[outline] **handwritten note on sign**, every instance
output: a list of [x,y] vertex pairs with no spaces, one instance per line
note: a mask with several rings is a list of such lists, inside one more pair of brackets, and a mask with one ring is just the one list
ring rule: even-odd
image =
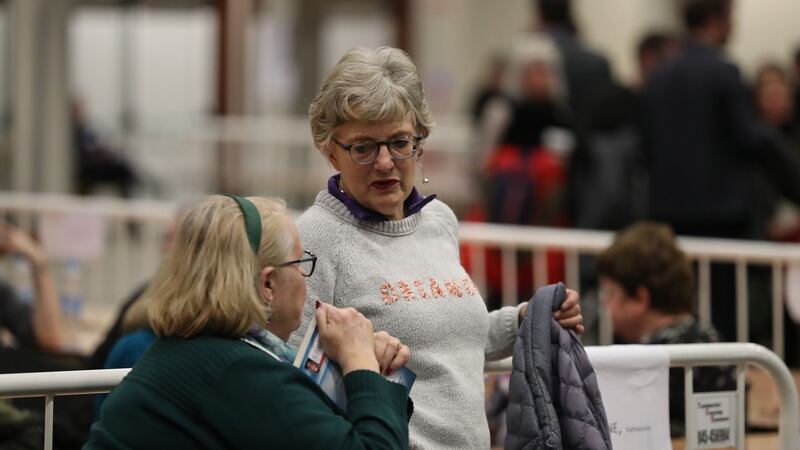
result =
[[60,259],[73,259],[81,261],[91,261],[97,259],[104,252],[105,234],[105,219],[98,214],[89,212],[53,212],[42,215],[39,224],[39,234],[43,247],[51,258]]
[[669,354],[656,346],[632,345],[587,347],[586,351],[595,370],[609,425],[614,450],[671,450],[669,423],[668,384]]

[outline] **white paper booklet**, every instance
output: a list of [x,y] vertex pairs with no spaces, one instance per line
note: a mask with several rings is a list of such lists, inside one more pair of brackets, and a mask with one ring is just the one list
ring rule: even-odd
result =
[[[340,367],[328,358],[320,347],[318,330],[315,319],[312,319],[294,361],[294,365],[312,379],[343,411],[347,411],[347,402],[343,379]],[[416,377],[415,373],[405,366],[384,377],[390,381],[401,384],[410,391]]]

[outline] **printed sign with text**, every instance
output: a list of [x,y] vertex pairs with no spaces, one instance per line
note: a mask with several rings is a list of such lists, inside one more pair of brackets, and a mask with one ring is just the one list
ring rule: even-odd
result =
[[736,391],[730,392],[717,392],[696,394],[692,394],[692,400],[695,406],[696,440],[696,449],[710,449],[736,447],[736,428],[737,424],[736,397]]

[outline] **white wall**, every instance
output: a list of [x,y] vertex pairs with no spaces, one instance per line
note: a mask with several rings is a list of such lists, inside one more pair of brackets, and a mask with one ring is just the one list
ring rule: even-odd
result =
[[[131,71],[130,76],[134,112],[141,125],[158,124],[163,121],[195,116],[211,112],[215,102],[216,59],[216,20],[213,9],[194,9],[181,11],[138,9],[133,15],[131,25]],[[86,104],[90,120],[104,128],[116,128],[120,122],[121,104],[123,19],[120,8],[82,8],[76,10],[69,25],[70,87]]]
[[[438,115],[464,112],[492,54],[505,49],[513,37],[529,28],[534,20],[530,0],[413,0],[411,42],[413,56],[423,74],[432,108]],[[156,119],[208,112],[213,105],[214,86],[215,22],[212,10],[190,10],[172,13],[144,11],[138,14],[134,23],[134,97],[138,114]],[[71,73],[74,89],[88,100],[93,120],[107,124],[118,123],[120,104],[120,34],[122,23],[118,9],[79,9],[71,24]],[[608,56],[618,80],[633,82],[638,77],[634,56],[635,45],[647,29],[679,29],[674,2],[665,0],[575,0],[575,14],[585,41]],[[736,31],[729,48],[731,55],[748,73],[767,58],[788,61],[793,48],[800,45],[800,0],[735,0]],[[333,39],[323,41],[322,66],[328,66],[340,55],[339,47],[355,45],[376,45],[390,38],[389,21],[378,13],[358,16],[332,16],[322,31]],[[260,35],[263,44],[276,51],[253,52],[259,66],[256,91],[260,97],[267,91],[291,92],[296,88],[291,79],[291,61],[287,59],[279,66],[288,69],[270,79],[268,67],[277,62],[275,52],[291,50],[269,41],[291,35],[291,27],[282,21],[284,29]],[[359,37],[345,33],[348,29],[361,29]],[[271,103],[262,99],[259,103],[265,106]],[[374,20],[372,27],[363,21]],[[304,14],[298,10],[289,14]]]
[[728,48],[731,57],[739,63],[746,76],[751,76],[760,64],[768,60],[774,61],[788,67],[795,49],[800,48],[800,0],[735,0],[735,16],[734,33]]
[[[8,112],[8,97],[9,80],[8,76],[10,69],[8,62],[9,58],[8,49],[9,42],[8,38],[9,28],[7,25],[7,11],[5,3],[0,3],[0,121],[5,119]],[[0,129],[4,129],[6,124],[0,122]]]
[[528,8],[530,0],[413,0],[412,5],[412,21],[416,26],[412,33],[411,48],[424,80],[428,98],[434,113],[464,113],[491,55],[506,48],[513,37],[528,28],[531,22],[531,15]]

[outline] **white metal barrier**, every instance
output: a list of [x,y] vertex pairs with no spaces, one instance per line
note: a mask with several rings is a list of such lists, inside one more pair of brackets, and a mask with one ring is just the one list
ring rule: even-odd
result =
[[[517,266],[517,252],[522,250],[534,252],[533,274],[534,288],[547,284],[548,267],[545,252],[549,250],[557,250],[565,252],[565,285],[570,286],[579,286],[580,266],[580,256],[598,254],[610,245],[613,239],[613,233],[600,231],[562,229],[462,222],[460,226],[459,237],[462,244],[469,244],[469,257],[471,261],[471,275],[478,286],[485,292],[487,267],[484,249],[499,248],[502,254],[502,285],[503,305],[514,305],[520,300],[517,294],[517,271],[505,269]],[[748,286],[747,265],[765,265],[772,268],[772,299],[771,303],[772,331],[772,350],[782,358],[784,354],[784,328],[783,324],[785,271],[791,264],[800,264],[800,245],[783,243],[709,238],[679,237],[679,244],[688,257],[696,261],[698,266],[698,279],[699,319],[708,324],[711,320],[711,263],[734,263],[736,267],[736,341],[749,342],[748,317]],[[604,308],[600,308],[599,344],[611,344],[613,335],[610,320]]]
[[[689,399],[692,392],[693,367],[716,365],[736,365],[738,376],[738,435],[736,441],[739,449],[744,449],[744,369],[746,365],[755,365],[766,371],[776,383],[780,401],[779,432],[780,450],[795,450],[800,448],[800,400],[796,386],[786,365],[772,352],[760,345],[748,343],[718,343],[714,344],[682,344],[661,346],[669,353],[672,366],[684,367],[686,371],[686,395]],[[123,379],[130,369],[107,369],[101,370],[8,374],[0,375],[0,398],[29,397],[45,397],[45,422],[44,449],[52,449],[52,428],[55,396],[100,393],[110,391]],[[486,373],[502,373],[511,371],[511,359],[486,364]],[[693,432],[692,413],[689,409],[689,402],[687,402],[686,427],[687,445]],[[586,347],[588,357],[593,360],[593,347]],[[619,351],[624,351],[624,346],[619,346]]]
[[[688,400],[692,394],[693,372],[694,367],[735,365],[737,369],[737,399],[738,403],[737,430],[739,434],[736,440],[738,450],[744,450],[745,410],[745,392],[744,373],[746,365],[754,365],[766,371],[776,384],[780,401],[779,430],[780,450],[800,450],[800,399],[793,377],[785,364],[775,353],[760,345],[749,343],[713,343],[711,344],[680,344],[659,346],[669,353],[671,367],[685,367],[685,395]],[[508,373],[512,370],[511,357],[503,360],[486,364],[486,373]],[[689,400],[686,404],[686,427],[687,449],[692,449],[689,437],[695,435],[695,424]],[[587,354],[593,363],[593,347],[586,347]],[[626,346],[617,346],[623,352]]]
[[74,395],[103,393],[112,390],[124,377],[131,369],[121,369],[81,370],[73,371],[27,373],[5,374],[0,375],[0,398],[39,397],[45,397],[44,432],[44,450],[53,450],[53,425],[54,403],[56,395]]
[[[0,192],[0,217],[12,214],[17,221],[30,226],[46,215],[67,212],[98,215],[107,220],[105,253],[96,260],[85,264],[86,273],[83,280],[86,303],[113,306],[154,273],[160,260],[161,236],[177,210],[175,202],[143,201],[127,201],[118,199],[77,197],[67,195]],[[516,304],[520,299],[517,293],[517,278],[516,265],[517,251],[531,251],[534,255],[533,274],[534,288],[546,284],[548,272],[547,250],[564,251],[565,284],[579,287],[581,256],[598,254],[612,242],[613,234],[609,232],[461,222],[459,236],[462,244],[469,244],[470,273],[482,292],[486,292],[488,267],[484,249],[499,249],[502,255],[502,295],[504,304]],[[719,262],[733,263],[736,267],[736,302],[737,342],[749,341],[748,318],[748,286],[747,267],[752,264],[772,267],[772,350],[780,356],[784,356],[784,329],[783,325],[785,270],[791,265],[800,263],[800,245],[738,240],[680,237],[680,244],[689,257],[697,262],[698,276],[699,319],[705,322],[711,322],[711,264]],[[611,323],[605,308],[599,307],[599,344],[609,344],[612,340]],[[0,272],[11,270],[0,263]]]

